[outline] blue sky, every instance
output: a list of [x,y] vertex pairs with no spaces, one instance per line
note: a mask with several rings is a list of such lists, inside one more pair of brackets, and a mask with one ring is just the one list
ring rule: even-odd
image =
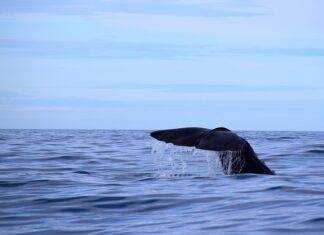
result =
[[0,128],[64,128],[151,129],[197,126],[210,127],[224,126],[236,130],[324,130],[324,17],[322,13],[324,2],[317,0],[143,0],[0,0]]

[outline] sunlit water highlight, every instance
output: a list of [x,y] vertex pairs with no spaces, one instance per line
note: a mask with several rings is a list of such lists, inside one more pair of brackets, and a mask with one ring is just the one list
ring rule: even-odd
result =
[[277,175],[256,175],[252,174],[230,175],[224,174],[218,163],[218,153],[210,151],[203,152],[190,148],[161,147],[163,151],[157,151],[148,131],[94,130],[0,130],[0,234],[165,234],[324,234],[324,132],[237,132],[249,141],[258,155]]

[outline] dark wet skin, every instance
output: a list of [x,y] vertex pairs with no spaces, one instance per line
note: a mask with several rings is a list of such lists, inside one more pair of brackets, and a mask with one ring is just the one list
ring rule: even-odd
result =
[[222,127],[211,129],[192,127],[185,128],[181,128],[155,131],[151,133],[151,136],[156,139],[168,143],[172,143],[175,145],[182,146],[195,147],[199,149],[223,152],[231,151],[240,153],[234,157],[241,158],[240,161],[244,164],[239,167],[233,163],[230,170],[226,169],[225,159],[227,155],[221,154],[220,158],[224,172],[230,172],[230,174],[249,173],[274,175],[275,173],[264,164],[257,156],[250,144],[243,138],[226,128]]

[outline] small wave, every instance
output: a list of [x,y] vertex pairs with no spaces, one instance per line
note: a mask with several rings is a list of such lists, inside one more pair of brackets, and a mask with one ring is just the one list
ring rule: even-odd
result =
[[304,221],[306,223],[324,223],[324,217],[319,217],[315,218]]
[[93,206],[97,208],[108,209],[118,209],[129,208],[130,206],[138,204],[138,203],[130,201],[126,202],[117,203],[113,203],[97,204]]
[[265,140],[274,141],[290,140],[295,140],[299,138],[297,137],[287,137],[284,136],[280,137],[268,137],[264,138]]
[[272,160],[270,159],[274,157],[283,157],[296,156],[296,153],[279,153],[277,154],[271,153],[266,154],[270,157],[271,157],[271,158],[267,160]]
[[0,153],[0,158],[6,158],[9,157],[7,158],[11,157],[9,158],[17,157],[21,157],[19,156],[23,153],[19,151],[10,151],[12,152],[4,153]]
[[52,198],[44,198],[36,199],[33,201],[37,204],[45,204],[54,203],[72,201],[78,201],[78,202],[82,200],[83,199],[88,198],[85,196],[78,196],[74,197],[68,197]]
[[150,181],[155,180],[158,178],[156,177],[147,177],[145,178],[140,179],[137,181]]
[[56,186],[71,185],[75,184],[76,181],[64,179],[41,179],[37,180],[32,180],[25,182],[26,184],[34,186]]
[[[186,206],[191,204],[200,203],[208,203],[216,200],[219,198],[212,197],[192,199],[179,199],[166,197],[166,198],[161,195],[148,195],[144,196],[149,198],[134,197],[120,198],[120,200],[107,201],[103,201],[100,203],[91,205],[96,208],[107,209],[114,209],[118,210],[123,209],[127,209],[128,211],[139,212],[144,212],[148,211],[161,210],[174,207]],[[96,199],[97,202],[100,199]],[[105,200],[107,198],[102,198]],[[107,199],[110,200],[111,198]]]
[[126,200],[129,198],[125,196],[105,196],[103,197],[99,197],[91,199],[85,200],[84,202],[96,203],[99,202],[109,202],[114,201],[112,202]]
[[[33,229],[33,231],[32,232],[24,233],[19,233],[20,234],[29,235],[33,235],[52,234],[61,234],[72,235],[87,234],[85,235],[92,234],[99,234],[97,233],[102,232],[102,229],[84,229],[80,228],[72,229],[46,229],[36,228],[38,229]],[[18,233],[14,233],[17,234],[19,234]],[[101,234],[103,233],[99,233]]]
[[236,179],[246,179],[260,177],[260,175],[256,174],[251,174],[246,173],[242,174],[238,174],[230,175],[232,177]]
[[84,212],[88,212],[91,211],[91,210],[87,208],[73,207],[71,208],[67,207],[69,208],[64,208],[59,211],[63,212],[76,213]]
[[281,136],[283,137],[278,137],[278,139],[285,140],[290,140],[297,139],[299,138],[293,137],[289,137]]
[[293,187],[281,186],[274,186],[272,187],[267,188],[263,191],[270,191],[281,190],[285,190],[290,189]]
[[200,228],[203,230],[209,230],[213,231],[217,230],[216,231],[220,229],[230,228],[237,227],[245,224],[243,223],[238,223],[232,222],[234,223],[223,224],[213,225],[205,227]]
[[92,174],[90,172],[82,170],[78,171],[76,171],[73,173],[86,175]]
[[72,160],[76,160],[85,159],[85,156],[77,155],[63,155],[59,156],[56,156],[44,158],[41,159],[44,160],[70,160],[68,161]]
[[324,150],[320,149],[314,149],[310,150],[304,152],[306,153],[311,153],[320,154],[324,154]]
[[308,146],[316,148],[324,149],[324,144],[311,144],[313,145],[308,145]]
[[5,181],[0,181],[0,187],[17,187],[22,186],[26,184],[26,182],[21,182]]

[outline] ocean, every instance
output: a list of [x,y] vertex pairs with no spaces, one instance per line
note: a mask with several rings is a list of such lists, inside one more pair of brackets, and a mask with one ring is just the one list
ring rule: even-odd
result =
[[19,234],[182,234],[324,234],[324,132],[237,131],[238,134],[248,140],[258,155],[277,175],[258,175],[252,174],[224,175],[219,168],[216,157],[211,157],[203,153],[193,153],[192,149],[187,149],[156,143],[149,135],[149,131],[133,130],[0,130],[0,234],[10,235]]

